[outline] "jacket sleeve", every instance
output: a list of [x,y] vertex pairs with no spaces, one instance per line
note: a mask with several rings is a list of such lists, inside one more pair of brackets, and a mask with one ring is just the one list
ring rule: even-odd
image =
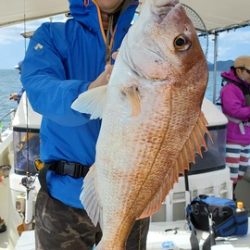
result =
[[250,106],[246,106],[245,102],[245,98],[241,90],[236,86],[232,84],[228,84],[224,86],[222,90],[221,97],[223,112],[227,115],[231,117],[239,119],[243,121],[248,121],[250,118]]
[[33,109],[42,115],[46,118],[65,126],[78,126],[89,121],[89,115],[80,113],[71,109],[71,104],[78,96],[82,92],[86,91],[88,88],[89,82],[85,82],[75,79],[66,80],[66,73],[64,67],[64,59],[55,46],[51,38],[51,33],[50,26],[48,23],[42,25],[35,33],[31,40],[24,60],[22,64],[21,81],[23,85]]

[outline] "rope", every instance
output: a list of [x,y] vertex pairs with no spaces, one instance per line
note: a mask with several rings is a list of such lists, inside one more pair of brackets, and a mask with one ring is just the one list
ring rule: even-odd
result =
[[[29,115],[28,100],[27,93],[26,95],[26,106],[25,104],[26,112],[26,122],[27,120],[26,127],[26,136],[27,140],[26,141],[27,145],[26,156],[27,161],[26,164],[26,170],[27,168],[26,174],[28,178],[30,175],[30,165],[29,161],[30,157],[29,150],[30,152],[30,143],[29,126]],[[26,0],[24,0],[23,3],[24,14],[23,19],[23,25],[24,33],[25,35],[27,30],[26,21]],[[26,53],[27,47],[27,41],[25,36],[24,38],[24,53]]]

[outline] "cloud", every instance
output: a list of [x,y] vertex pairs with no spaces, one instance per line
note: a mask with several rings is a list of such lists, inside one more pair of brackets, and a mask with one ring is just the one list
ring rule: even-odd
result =
[[0,45],[10,44],[18,40],[22,40],[23,39],[20,34],[22,33],[23,29],[24,28],[20,26],[22,25],[16,25],[14,26],[5,28],[1,28],[0,37]]
[[[233,30],[226,32],[219,33],[217,39],[217,43],[218,48],[217,55],[217,60],[233,60],[240,55],[249,54],[250,29],[249,25],[248,27],[241,28],[234,30]],[[213,62],[214,60],[214,35],[210,35],[209,38],[209,45],[208,56],[207,54],[208,61]]]
[[226,32],[221,33],[220,36],[219,35],[221,41],[226,40],[227,40],[228,43],[230,43],[247,44],[249,45],[250,37],[250,27],[246,27],[248,28],[242,28],[234,31]]
[[249,54],[250,28],[250,27],[246,27],[233,31],[220,33],[218,41],[219,41],[219,50],[218,54],[220,59],[222,60],[226,60],[231,59],[233,60],[240,55],[247,54]]
[[[37,29],[43,22],[48,22],[52,20],[48,18],[45,18],[43,19],[32,21],[28,21],[24,26],[24,23],[19,24],[0,28],[0,45],[4,45],[13,43],[14,42],[24,40],[24,38],[20,35],[25,31],[23,30],[29,31],[33,31]],[[53,17],[52,21],[63,21],[65,20],[65,16],[63,15],[60,15]]]
[[[0,30],[0,54],[2,58],[4,58],[5,59],[0,61],[0,69],[13,69],[14,65],[18,62],[22,60],[24,56],[26,47],[25,40],[21,35],[24,31],[24,24],[17,24],[19,25],[14,25],[6,27],[1,27]],[[30,21],[26,23],[26,31],[34,31],[42,24],[40,23],[51,21],[49,18],[44,18],[46,19],[42,19],[34,21]],[[54,18],[53,16],[53,21],[64,21],[65,19],[64,15],[61,15]]]
[[221,60],[227,60],[232,59],[233,56],[234,58],[232,51],[232,47],[230,46],[222,46],[218,48],[218,58]]

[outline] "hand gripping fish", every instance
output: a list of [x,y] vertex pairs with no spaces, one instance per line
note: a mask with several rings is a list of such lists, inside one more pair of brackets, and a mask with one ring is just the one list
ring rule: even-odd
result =
[[90,90],[80,95],[71,107],[81,112],[91,114],[92,119],[102,117],[102,124],[96,148],[96,158],[95,162],[85,179],[81,196],[83,204],[94,224],[100,222],[103,232],[103,238],[96,248],[104,250],[121,250],[125,249],[126,240],[136,219],[147,217],[159,210],[163,201],[173,185],[178,179],[179,174],[189,167],[189,163],[194,161],[196,152],[200,153],[202,146],[206,147],[204,136],[207,132],[206,121],[201,111],[201,105],[207,84],[208,71],[207,64],[194,28],[183,7],[175,0],[145,0],[142,6],[140,15],[132,26],[122,42],[108,85]]

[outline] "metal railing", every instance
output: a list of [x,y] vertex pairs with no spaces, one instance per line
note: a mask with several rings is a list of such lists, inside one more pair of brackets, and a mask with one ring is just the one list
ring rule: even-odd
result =
[[9,122],[10,120],[9,126],[11,126],[11,122],[13,118],[16,111],[16,110],[17,109],[13,108],[1,117],[0,118],[0,142],[2,141],[1,139],[1,135],[3,131],[7,128],[4,124],[4,122],[9,116]]

